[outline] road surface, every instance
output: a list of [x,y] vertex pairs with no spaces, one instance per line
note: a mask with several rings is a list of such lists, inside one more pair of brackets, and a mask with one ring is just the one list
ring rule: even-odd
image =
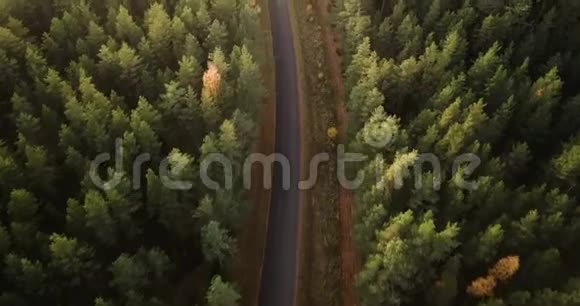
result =
[[[300,178],[300,154],[301,150],[300,143],[299,105],[298,82],[296,60],[289,14],[288,0],[270,0],[270,10],[276,73],[276,139],[275,152],[286,156],[290,163],[290,173],[283,173],[282,168],[279,163],[274,164],[272,197],[269,220],[269,225],[259,299],[259,306],[293,306],[296,283],[299,212],[299,199],[298,182]],[[290,190],[284,190],[282,184],[282,175],[290,175]]]

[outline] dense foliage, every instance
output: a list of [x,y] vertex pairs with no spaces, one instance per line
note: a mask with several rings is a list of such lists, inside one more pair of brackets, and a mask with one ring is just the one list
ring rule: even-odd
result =
[[[193,291],[195,287],[208,288],[207,294],[184,303],[191,305],[205,301],[210,305],[235,305],[241,297],[222,273],[228,260],[236,250],[235,238],[244,215],[246,198],[237,166],[233,189],[214,192],[202,184],[197,173],[202,159],[214,152],[222,152],[237,162],[250,148],[263,95],[259,66],[254,57],[259,29],[259,7],[243,0],[102,0],[0,0],[0,275],[0,305],[133,305],[137,306],[173,304],[174,289],[181,286],[182,280],[196,279],[183,285]],[[90,177],[90,161],[102,153],[114,154],[116,142],[122,145],[122,160],[112,160],[97,170],[104,180],[116,179],[99,189]],[[163,182],[169,179],[193,182],[191,188],[166,188]],[[170,165],[169,178],[160,172],[163,159]],[[151,157],[134,166],[133,161],[143,152]],[[210,174],[217,180],[221,170],[212,166]]]
[[[573,0],[343,0],[338,13],[342,35],[351,151],[367,152],[369,159],[361,168],[368,178],[357,192],[355,234],[362,265],[357,281],[359,298],[363,306],[406,305],[577,305],[580,301],[580,248],[580,214],[578,208],[580,169],[580,53],[580,2]],[[458,157],[467,153],[477,154],[482,164],[472,173],[465,173],[463,163],[454,174],[451,169]],[[413,167],[426,157],[425,153],[433,153],[440,162],[443,175],[439,180],[436,168],[424,162],[422,174],[413,173]],[[462,179],[474,180],[477,188],[461,188]],[[390,138],[391,142],[379,148],[367,144]],[[414,186],[421,179],[421,186]]]

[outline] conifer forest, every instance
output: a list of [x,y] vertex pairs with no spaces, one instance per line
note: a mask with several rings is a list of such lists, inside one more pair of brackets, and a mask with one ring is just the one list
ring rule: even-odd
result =
[[[580,0],[0,0],[0,306],[580,306]],[[316,168],[312,158],[321,147],[331,152],[329,166]],[[336,149],[365,157],[341,167],[343,157]],[[302,297],[305,286],[314,292],[323,286],[329,290],[316,299]],[[354,189],[344,185],[342,169],[348,179],[362,178]],[[255,187],[257,168],[271,181]],[[318,179],[310,189],[300,187],[308,176]],[[317,272],[325,284],[309,284]],[[246,167],[249,162],[261,161],[263,168]],[[301,160],[287,162],[286,151]],[[293,214],[279,203],[294,207]]]
[[[173,288],[200,265],[210,272],[208,276],[194,281],[209,289],[200,299],[210,305],[236,305],[241,297],[234,286],[220,273],[236,251],[235,237],[245,213],[247,197],[235,179],[232,190],[214,192],[195,182],[194,169],[201,165],[197,162],[213,152],[221,152],[237,160],[249,151],[255,136],[255,127],[265,91],[256,57],[256,38],[260,33],[257,5],[235,0],[203,0],[153,1],[1,0],[0,5],[0,219],[0,254],[1,258],[0,305],[89,305],[102,306],[125,305],[171,305]],[[123,154],[98,168],[98,176],[110,186],[97,189],[90,179],[91,160],[101,153],[114,154],[115,150]],[[159,172],[162,158],[168,163],[172,180],[192,180],[191,188],[166,189]],[[142,152],[150,155],[135,167],[134,160]]]
[[[579,259],[580,217],[578,207],[580,184],[580,2],[569,0],[480,0],[376,1],[344,0],[339,12],[349,121],[348,138],[352,150],[367,148],[370,159],[360,169],[373,177],[356,191],[354,238],[362,266],[356,278],[356,288],[361,305],[494,305],[578,305],[580,301],[580,272]],[[479,158],[479,166],[465,171],[452,171],[456,159],[467,152]],[[402,170],[424,161],[421,178],[406,176]],[[393,140],[379,148],[364,146],[365,141],[387,137]],[[442,170],[431,167],[425,153],[435,154]],[[417,179],[422,179],[420,188],[416,188]],[[468,179],[473,185],[461,186]]]

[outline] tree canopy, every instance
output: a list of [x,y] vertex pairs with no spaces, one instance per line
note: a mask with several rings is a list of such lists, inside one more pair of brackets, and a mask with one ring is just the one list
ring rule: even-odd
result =
[[[369,158],[358,166],[368,178],[356,192],[354,232],[362,265],[357,284],[361,305],[541,305],[575,305],[578,301],[578,243],[580,221],[577,210],[579,192],[580,128],[579,109],[580,79],[576,73],[580,67],[580,6],[576,1],[558,0],[549,1],[351,0],[343,0],[338,4],[339,31],[343,42],[347,102],[349,147],[354,151],[367,154]],[[466,156],[476,156],[480,165],[467,174],[467,164],[455,162]],[[381,147],[377,138],[387,140]]]
[[[0,149],[0,305],[96,305],[100,306],[137,305],[173,305],[173,290],[194,276],[196,286],[208,291],[184,303],[233,306],[241,297],[225,272],[237,247],[236,241],[248,196],[241,188],[241,169],[234,173],[234,190],[219,193],[203,185],[197,172],[208,141],[213,140],[236,164],[251,149],[265,91],[258,61],[255,56],[260,33],[259,8],[250,0],[220,0],[130,1],[126,0],[78,1],[2,0],[0,6]],[[112,158],[93,169],[92,161],[104,154]],[[214,213],[201,216],[198,212],[209,206]],[[177,182],[188,183],[170,189],[167,184]]]

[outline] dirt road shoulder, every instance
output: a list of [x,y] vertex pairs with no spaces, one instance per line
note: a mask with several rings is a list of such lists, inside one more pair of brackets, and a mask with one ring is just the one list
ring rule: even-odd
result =
[[[233,266],[233,275],[242,295],[242,306],[253,306],[257,305],[261,279],[267,232],[269,211],[271,199],[271,190],[264,189],[262,185],[264,171],[256,166],[252,173],[253,187],[250,194],[252,207],[248,216],[247,222],[239,238],[239,253]],[[264,101],[260,128],[254,151],[268,155],[274,152],[275,141],[276,113],[275,70],[268,0],[257,0],[256,4],[261,8],[260,21],[262,32],[259,43],[262,47],[257,49],[264,53],[257,55],[268,94]]]
[[[338,143],[345,144],[346,140],[347,123],[346,102],[343,80],[342,60],[339,54],[338,38],[332,26],[331,0],[316,0],[318,19],[320,23],[325,46],[326,53],[332,85],[336,100],[336,114],[338,122]],[[344,188],[340,188],[339,193],[340,238],[341,260],[341,283],[343,302],[343,306],[355,306],[357,303],[354,282],[357,271],[356,256],[352,238],[352,199],[348,191]]]

